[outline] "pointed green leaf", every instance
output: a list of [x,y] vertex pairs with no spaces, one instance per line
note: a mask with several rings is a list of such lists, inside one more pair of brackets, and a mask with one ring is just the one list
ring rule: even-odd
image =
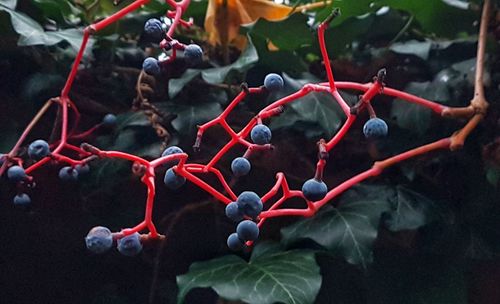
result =
[[303,239],[310,239],[327,249],[333,253],[344,257],[348,262],[361,265],[364,269],[372,260],[372,246],[378,234],[378,224],[381,217],[382,213],[388,210],[389,206],[386,200],[369,200],[347,201],[343,200],[339,208],[326,207],[313,217],[302,220],[288,227],[282,229],[282,239],[285,244],[291,244]]
[[304,304],[313,303],[321,285],[321,277],[318,266],[315,260],[314,252],[302,250],[284,251],[276,251],[276,247],[266,248],[259,248],[271,246],[267,244],[261,244],[256,247],[253,255],[248,263],[238,256],[230,255],[204,262],[192,263],[188,273],[177,277],[177,281],[179,288],[178,303],[182,303],[188,292],[193,288],[206,287],[212,287],[221,297],[231,300],[239,300],[252,304],[270,304],[278,302],[288,304]]

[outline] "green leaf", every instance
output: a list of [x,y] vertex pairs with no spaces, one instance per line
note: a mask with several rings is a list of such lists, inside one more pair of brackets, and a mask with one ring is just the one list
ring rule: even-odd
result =
[[204,70],[198,69],[187,69],[179,79],[170,79],[169,84],[169,94],[170,98],[175,97],[184,87],[187,84],[200,74],[206,83],[218,84],[223,83],[231,72],[239,72],[241,73],[246,71],[253,66],[253,64],[257,62],[259,58],[256,50],[250,38],[247,47],[237,60],[233,63],[227,66],[205,69]]
[[[299,131],[305,132],[307,137],[316,137],[319,135],[325,135],[330,138],[339,128],[343,119],[343,115],[340,108],[334,99],[330,95],[322,93],[317,93],[313,92],[287,105],[283,114],[273,119],[270,124],[271,129],[286,128],[294,128]],[[303,79],[294,79],[283,73],[283,77],[285,84],[285,88],[278,97],[282,97],[297,91],[305,84],[311,82],[320,82],[311,75],[305,74]]]
[[196,126],[209,120],[214,118],[222,112],[222,108],[218,102],[214,102],[210,103],[206,103],[189,105],[178,105],[169,112],[177,114],[177,118],[172,121],[172,126],[180,133],[186,135],[193,135],[196,131]]
[[[392,106],[391,115],[395,120],[398,126],[404,129],[415,132],[420,135],[423,135],[428,129],[430,125],[432,116],[432,111],[429,109],[413,103],[410,103],[400,99],[395,99]],[[444,83],[436,82],[410,82],[406,87],[404,91],[433,101],[444,103],[449,99],[449,92],[447,87]]]
[[416,229],[428,223],[433,219],[431,209],[433,205],[432,201],[420,194],[404,187],[400,186],[396,186],[393,199],[389,199],[391,207],[391,211],[386,213],[384,224],[392,231],[409,230]]
[[378,226],[382,213],[390,209],[387,200],[350,200],[349,197],[343,197],[339,208],[334,208],[329,206],[325,207],[313,217],[302,220],[288,227],[282,229],[282,239],[284,243],[288,245],[304,239],[310,239],[337,255],[343,256],[349,263],[358,264],[366,268],[373,258],[372,253],[372,246],[378,234]]
[[300,47],[312,44],[314,38],[313,33],[307,24],[308,16],[303,14],[294,14],[289,17],[281,21],[269,21],[265,19],[260,19],[255,23],[248,27],[249,31],[249,34],[259,36],[268,39],[281,50],[294,50]]
[[188,292],[193,288],[210,287],[222,297],[231,300],[239,300],[252,304],[270,304],[278,302],[288,304],[302,304],[313,303],[320,288],[322,279],[315,259],[314,252],[305,250],[277,251],[274,246],[270,250],[265,247],[273,245],[263,243],[256,246],[253,254],[248,263],[238,256],[230,255],[208,261],[195,263],[190,266],[188,273],[176,277],[179,288],[178,303],[182,303]]
[[17,4],[17,0],[3,0],[1,4],[0,2],[0,6],[4,6],[8,8],[13,10],[13,8],[14,10]]
[[428,59],[429,55],[432,45],[431,41],[421,41],[412,40],[404,42],[398,43],[393,44],[389,49],[394,52],[399,54],[412,55],[418,56],[424,60]]
[[[68,42],[75,51],[79,49],[82,38],[82,34],[80,30],[74,29],[69,29],[54,31],[46,31],[34,20],[22,12],[15,11],[5,6],[0,5],[0,11],[4,11],[10,15],[11,19],[11,23],[14,29],[20,36],[17,44],[21,46],[42,45],[49,46],[54,45],[62,41]],[[87,49],[89,49],[93,43],[93,39],[89,39]]]
[[246,48],[240,56],[235,62],[231,64],[226,66],[202,70],[202,77],[206,82],[214,84],[218,84],[223,82],[231,71],[243,72],[249,69],[253,64],[257,62],[259,58],[256,50],[252,42],[250,37],[248,37],[248,43]]

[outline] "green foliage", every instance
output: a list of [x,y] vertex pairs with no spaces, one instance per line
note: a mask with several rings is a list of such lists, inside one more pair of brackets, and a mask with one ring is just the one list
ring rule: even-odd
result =
[[313,303],[321,284],[321,276],[312,251],[303,250],[281,251],[278,246],[266,243],[261,243],[254,248],[249,263],[237,256],[231,255],[205,262],[192,263],[188,273],[177,277],[179,289],[178,303],[182,303],[187,293],[192,289],[198,287],[212,287],[221,297],[231,300],[240,300],[253,304],[270,304],[278,302],[289,304],[302,304]]

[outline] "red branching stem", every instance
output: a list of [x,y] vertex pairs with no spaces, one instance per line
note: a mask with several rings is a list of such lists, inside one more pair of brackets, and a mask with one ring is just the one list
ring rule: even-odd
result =
[[326,150],[329,151],[339,143],[341,139],[345,136],[352,125],[356,119],[356,115],[353,115],[349,114],[347,119],[346,121],[339,131],[335,134],[331,140],[326,143]]
[[335,91],[336,88],[331,65],[326,46],[324,35],[325,31],[329,24],[329,22],[323,22],[319,25],[318,32],[318,36],[319,44],[327,76],[329,83],[329,87],[331,91]]

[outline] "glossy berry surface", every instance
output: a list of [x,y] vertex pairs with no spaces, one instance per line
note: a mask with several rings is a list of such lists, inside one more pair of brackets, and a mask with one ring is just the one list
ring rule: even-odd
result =
[[381,138],[387,136],[388,132],[388,127],[385,121],[379,118],[371,118],[365,123],[363,128],[363,132],[366,138],[370,139],[371,138]]
[[7,176],[10,181],[15,182],[19,182],[25,179],[27,176],[24,169],[21,167],[16,165],[11,167],[10,167],[7,172]]
[[143,67],[144,72],[150,75],[159,75],[161,71],[161,69],[159,63],[157,59],[152,57],[147,57],[143,62],[142,69]]
[[187,61],[190,65],[196,65],[202,62],[203,60],[203,51],[201,47],[199,45],[195,44],[190,44],[186,46],[184,51],[184,55]]
[[21,206],[26,206],[30,204],[31,203],[31,199],[30,198],[27,194],[23,193],[16,195],[13,200],[14,205]]
[[255,144],[262,145],[270,143],[272,135],[271,131],[267,126],[262,124],[258,124],[252,128],[250,136],[252,140]]
[[186,183],[186,178],[180,175],[177,175],[172,168],[171,168],[166,171],[164,178],[164,182],[167,187],[173,190],[175,190],[179,188]]
[[120,253],[126,256],[135,256],[141,252],[143,247],[142,246],[140,239],[140,234],[136,232],[136,233],[126,236],[118,240],[117,244],[117,248]]
[[165,36],[163,25],[163,24],[160,20],[153,18],[148,20],[147,20],[144,26],[144,32],[151,41],[157,43],[161,42],[161,41]]
[[107,251],[112,247],[113,243],[113,237],[111,232],[108,228],[100,226],[96,226],[91,229],[85,238],[85,241],[87,249],[96,254],[101,254]]
[[243,213],[243,214],[253,218],[257,217],[261,212],[263,208],[263,204],[260,198],[256,193],[249,191],[244,191],[238,196],[237,203],[239,208]]
[[280,75],[273,73],[271,73],[267,75],[266,76],[264,80],[264,86],[267,90],[272,91],[278,91],[284,88],[284,83],[283,79]]
[[28,150],[28,154],[30,158],[35,160],[39,160],[49,155],[50,151],[49,144],[44,140],[38,139],[40,140],[36,140],[29,145]]
[[253,241],[257,239],[259,234],[259,229],[256,223],[250,220],[244,220],[238,224],[236,231],[239,239],[243,240],[244,241]]
[[240,221],[244,218],[244,214],[243,213],[240,209],[237,202],[231,202],[226,206],[225,211],[226,216],[235,222],[239,222]]
[[116,117],[114,114],[108,114],[103,117],[102,124],[106,126],[107,127],[112,127],[116,125],[117,118]]
[[78,180],[78,171],[73,168],[69,166],[68,166],[61,168],[58,175],[61,180],[69,182],[76,181]]
[[246,158],[242,157],[238,157],[233,160],[231,164],[231,168],[233,175],[237,176],[238,177],[246,175],[250,172],[251,168],[251,164],[250,163]]
[[322,181],[321,181],[314,178],[308,180],[303,184],[302,189],[304,196],[306,199],[314,202],[324,198],[326,196],[328,189],[327,190],[327,185]]
[[231,250],[236,251],[242,250],[245,246],[244,241],[240,240],[237,233],[232,233],[227,239],[227,245]]
[[[180,148],[177,146],[172,146],[167,148],[166,148],[163,152],[161,156],[163,157],[171,155],[176,154],[184,153],[184,151]],[[169,167],[176,165],[177,163],[178,165],[179,160],[174,160],[166,163],[164,164]]]

